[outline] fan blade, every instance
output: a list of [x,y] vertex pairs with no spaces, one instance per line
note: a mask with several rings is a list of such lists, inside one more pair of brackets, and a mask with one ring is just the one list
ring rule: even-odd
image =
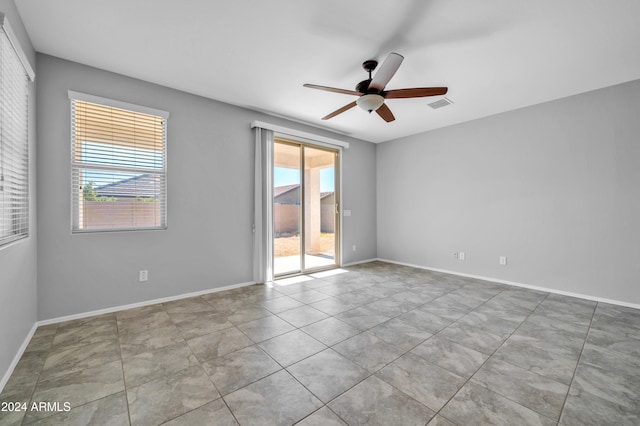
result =
[[396,72],[401,64],[404,58],[403,56],[397,53],[392,52],[388,56],[383,63],[380,68],[376,73],[368,87],[370,89],[374,89],[378,92],[382,91]]
[[395,120],[395,118],[393,114],[386,104],[383,103],[376,111],[377,114],[387,122],[390,122]]
[[356,102],[354,101],[344,106],[333,112],[322,118],[322,120],[327,120],[348,110],[356,106]]
[[383,92],[382,95],[387,99],[414,98],[433,96],[444,95],[447,93],[448,89],[447,87],[433,87],[429,88],[412,88],[392,90]]
[[304,84],[303,87],[305,87],[315,89],[332,92],[337,93],[359,96],[363,95],[362,94],[362,93],[356,91],[344,89],[316,85],[310,84]]

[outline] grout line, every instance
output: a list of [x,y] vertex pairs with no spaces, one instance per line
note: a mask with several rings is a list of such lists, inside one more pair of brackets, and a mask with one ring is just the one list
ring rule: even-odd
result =
[[122,353],[122,347],[120,337],[120,329],[117,317],[117,315],[114,315],[114,319],[116,324],[116,331],[117,335],[118,347],[120,355],[120,359],[122,372],[123,388],[126,406],[127,413],[127,417],[130,425],[132,424],[131,418],[131,414],[129,406],[128,388],[124,372],[124,359]]
[[[86,369],[76,370],[57,376],[52,377],[47,379],[41,380],[42,373],[47,360],[53,348],[53,342],[60,331],[60,327],[56,324],[56,330],[53,334],[49,348],[44,351],[33,351],[36,352],[46,352],[45,361],[40,369],[29,398],[28,406],[30,407],[33,402],[33,397],[35,394],[37,387],[42,383],[46,383],[47,381],[56,380],[71,374],[82,371]],[[114,392],[114,393],[71,407],[72,410],[117,394],[118,392]],[[46,418],[51,418],[60,414],[59,412],[53,412],[48,415],[39,419],[34,419],[31,423],[39,421]],[[28,409],[19,424],[25,424],[26,418],[26,414],[32,410]],[[94,368],[116,361],[108,361],[88,368]],[[79,349],[83,347],[94,343],[86,343],[73,349]],[[118,343],[118,349],[120,353],[119,341]],[[124,385],[124,376],[123,378],[123,387]],[[116,333],[117,331],[117,323],[116,325]],[[79,326],[85,325],[84,323]]]
[[[436,415],[440,415],[440,413],[471,380],[475,375],[494,355],[514,333],[518,330],[549,295],[548,293],[526,317],[503,341],[469,377],[452,396],[436,413]],[[484,388],[499,395],[540,415],[546,418],[550,418],[524,405],[488,388]],[[507,290],[505,289],[498,293],[475,308],[470,313],[474,311]],[[460,320],[456,320],[452,325],[458,322]],[[461,344],[459,344],[462,346],[467,347]],[[485,330],[479,329],[483,331]],[[521,367],[515,366],[521,368]]]
[[[296,331],[297,329],[326,347],[320,351],[303,358],[286,367],[279,363],[276,359],[272,357],[267,353],[271,358],[283,368],[280,371],[284,370],[306,390],[309,392],[323,404],[316,410],[310,413],[306,416],[299,421],[301,421],[310,416],[324,407],[325,407],[346,423],[346,421],[331,409],[328,405],[330,402],[336,399],[356,386],[360,383],[374,375],[376,372],[372,373],[367,369],[354,361],[343,355],[334,349],[333,348],[334,346],[363,333],[380,324],[378,324],[365,330],[361,330],[356,327],[341,320],[335,317],[335,315],[331,315],[325,312],[318,310],[328,316],[327,317],[309,324],[307,324],[301,327],[296,327]],[[323,401],[314,393],[301,382],[298,379],[295,375],[290,372],[287,368],[292,366],[309,358],[329,349],[338,354],[338,355],[343,357],[350,362],[367,372],[367,376],[357,383],[351,386],[350,387],[334,397],[333,399],[326,403]],[[353,335],[331,345],[327,345],[320,341],[316,339],[308,333],[301,329],[302,328],[320,321],[324,320],[330,318],[332,318],[344,323],[360,331],[357,334]],[[360,289],[355,289],[348,292],[341,293],[335,296],[329,295],[329,297],[338,297],[338,296],[354,292]],[[316,303],[317,301],[307,303],[301,302],[305,306],[309,306],[313,308],[312,303]],[[355,309],[359,307],[364,306],[364,305],[359,305],[345,311],[340,313],[346,312]],[[336,284],[340,284],[338,283],[330,283],[329,285]],[[381,300],[382,299],[377,299],[373,301]],[[297,294],[296,292],[291,294]],[[291,309],[297,309],[296,307]],[[336,314],[337,315],[341,313]],[[293,299],[296,300],[298,299]],[[373,302],[368,302],[371,303]]]
[[[388,317],[389,319],[366,329],[362,330],[340,319],[335,317],[335,315],[331,315],[327,318],[333,318],[359,330],[359,332],[354,335],[335,343],[331,346],[327,345],[327,349],[324,350],[330,349],[347,360],[356,365],[368,373],[366,377],[346,389],[331,400],[323,405],[323,406],[327,408],[339,418],[347,423],[346,420],[341,417],[327,405],[357,386],[361,383],[373,376],[400,392],[410,399],[415,401],[421,405],[434,412],[431,408],[407,394],[393,385],[388,383],[375,374],[381,370],[407,354],[421,344],[433,336],[433,334],[428,338],[423,340],[393,359],[386,363],[375,371],[373,372],[346,356],[334,349],[334,346],[359,335],[366,333],[378,326],[386,323],[407,313],[417,309],[425,304],[430,302],[426,302],[410,310],[394,316]],[[350,311],[387,298],[399,293],[409,291],[411,290],[405,288],[394,293],[361,305],[356,306],[345,311],[338,313],[337,315]],[[390,346],[392,343],[372,334],[378,340]],[[357,291],[361,289],[357,289],[340,294],[332,297],[338,297],[341,295],[348,294]],[[315,396],[311,390],[298,381],[301,385]],[[387,281],[374,284],[372,286],[364,287],[363,288],[373,287],[377,284],[382,284]],[[287,372],[297,380],[295,376],[287,370]],[[318,409],[306,417],[308,417],[320,409]],[[303,360],[300,360],[291,365],[294,365]],[[442,295],[448,294],[450,292],[447,292]],[[431,331],[424,331],[427,332],[431,334]]]
[[[361,330],[356,334],[332,345],[328,348],[361,368],[369,374],[360,381],[351,386],[336,396],[330,401],[325,404],[326,407],[343,421],[347,422],[330,408],[328,404],[345,394],[358,385],[373,376],[395,389],[410,399],[415,401],[419,404],[434,412],[434,416],[427,421],[430,421],[437,413],[437,412],[395,386],[385,381],[381,378],[377,376],[377,373],[400,358],[404,356],[423,343],[431,338],[436,334],[426,330],[421,330],[433,335],[418,343],[398,356],[394,358],[373,372],[337,351],[333,347],[343,342],[359,335],[363,334],[376,327],[397,318],[422,306],[438,298],[457,290],[457,288],[446,292],[441,295],[415,307],[407,311],[391,317],[387,320],[381,323],[364,330]],[[387,298],[399,293],[412,290],[404,288],[391,295],[382,297],[362,305],[357,306],[337,314],[338,315]],[[354,328],[358,328],[332,315],[330,317],[349,325]],[[377,336],[372,335],[387,345],[393,344]],[[360,290],[356,289],[349,292],[342,293],[335,297],[346,294]],[[386,281],[372,285],[382,284]],[[428,360],[424,360],[431,364]]]
[[[257,382],[278,372],[283,370],[282,366],[278,363],[281,368],[278,370],[268,374],[263,377],[259,378],[248,383],[224,395],[220,391],[221,399],[237,391]],[[246,349],[250,347],[254,347],[262,352],[267,356],[277,363],[272,357],[256,344],[252,345],[224,355],[220,357],[212,358],[214,359],[220,358],[224,358],[237,352]],[[205,370],[205,374],[207,374]],[[207,362],[209,361],[204,361]],[[225,403],[226,405],[226,400]]]
[[221,395],[220,398],[224,404],[231,415],[238,425],[240,425],[240,423],[235,414],[227,402],[224,398],[225,397]]
[[[164,423],[179,417],[203,407],[203,406],[222,398],[222,394],[221,393],[211,378],[207,373],[206,370],[202,364],[203,364],[197,356],[189,344],[182,331],[175,322],[171,314],[166,308],[163,301],[161,305],[164,312],[165,312],[183,340],[185,345],[189,350],[195,359],[202,371],[218,394],[220,398],[217,398],[191,410],[185,412],[175,417],[168,419],[163,422]],[[199,299],[203,301],[208,305],[211,306],[207,301],[200,296],[194,296],[193,299]],[[190,368],[192,367],[187,367],[183,369],[178,371],[171,374],[175,374]],[[222,402],[226,405],[226,400]],[[234,418],[235,420],[235,416],[231,413]],[[171,344],[171,346],[176,344]],[[230,328],[228,327],[223,329]]]
[[559,422],[562,417],[569,395],[576,374],[587,342],[591,328],[598,306],[600,302],[596,302],[589,324],[585,338],[581,349],[580,354],[577,360],[571,380],[568,386],[567,394],[566,394],[560,411],[560,415],[557,422]]
[[[503,293],[514,290],[513,288],[501,288],[499,292],[495,294],[467,312],[459,318],[434,333],[428,330],[422,330],[432,335],[413,346],[379,368],[372,372],[360,365],[355,361],[343,355],[334,349],[334,347],[350,339],[365,333],[371,334],[371,330],[394,319],[397,319],[409,312],[418,310],[440,298],[472,285],[474,283],[463,283],[454,282],[448,285],[446,289],[437,288],[440,290],[449,290],[433,298],[429,298],[429,300],[413,308],[408,311],[404,311],[392,316],[380,313],[389,319],[363,330],[344,321],[336,316],[344,313],[349,312],[392,297],[400,293],[411,292],[414,288],[417,289],[421,285],[428,285],[433,283],[421,283],[407,284],[401,289],[394,289],[394,293],[382,297],[378,297],[368,302],[357,305],[342,312],[332,315],[318,309],[319,311],[328,316],[300,327],[290,324],[295,328],[286,332],[269,338],[260,342],[255,342],[238,327],[240,324],[231,323],[233,328],[238,330],[253,342],[249,347],[253,346],[273,360],[280,368],[279,370],[269,374],[248,384],[244,385],[237,390],[242,389],[250,385],[284,370],[306,390],[315,396],[315,394],[297,379],[292,373],[286,369],[296,364],[316,355],[321,352],[330,349],[351,362],[356,365],[363,368],[368,373],[365,377],[357,383],[342,392],[331,400],[326,403],[316,397],[323,405],[306,416],[305,418],[310,416],[319,410],[325,407],[341,419],[341,417],[330,408],[328,404],[345,394],[364,381],[368,379],[372,376],[376,376],[380,380],[392,387],[413,400],[415,399],[403,391],[388,383],[376,375],[380,372],[380,371],[407,354],[413,350],[418,346],[438,335],[444,330],[456,324],[467,315],[475,311]],[[298,360],[287,367],[285,367],[262,348],[258,344],[297,330],[317,341],[317,339],[302,329],[302,328],[330,318],[332,318],[359,330],[357,334],[341,340],[330,346],[320,342],[325,348],[317,352],[304,357]],[[536,311],[545,300],[550,296],[548,292],[518,325],[498,346],[472,374],[468,378],[458,389],[446,403],[441,406],[439,410],[435,411],[421,402],[416,400],[420,404],[428,408],[435,413],[433,417],[438,415],[442,416],[440,413],[455,396],[468,384],[478,371],[484,367],[493,357],[498,350],[506,343],[509,338],[515,334]],[[309,288],[299,287],[300,291],[314,290],[325,294],[329,297],[338,299],[342,296],[350,294],[356,294],[363,289],[372,288],[383,284],[387,282],[402,281],[404,273],[399,276],[391,278],[381,282],[375,282],[364,287],[354,289],[334,295],[324,293],[321,289],[325,287],[349,283],[349,280],[343,283],[339,282],[330,282],[324,281],[328,284],[319,287]],[[161,306],[162,310],[169,318],[172,324],[176,329],[195,358],[198,364],[220,396],[229,411],[235,419],[236,417],[210,376],[207,373],[203,366],[203,362],[197,357],[185,338],[183,332],[176,324],[173,318],[164,306],[164,302],[158,302]],[[578,368],[583,354],[595,315],[599,303],[596,303],[591,318],[579,356],[566,394],[557,421],[561,418]],[[131,422],[131,414],[129,408],[128,394],[127,391],[128,388],[124,372],[124,358],[122,352],[122,347],[120,339],[120,328],[116,313],[114,312],[114,319],[116,322],[116,327],[117,339],[121,365],[124,388],[125,399],[127,406],[127,413],[130,424]],[[262,299],[258,300],[252,297],[252,293],[247,300],[242,300],[243,306],[255,306],[264,309],[268,312],[270,312],[270,316],[275,316],[288,323],[289,322],[279,317],[278,314],[271,312],[261,304],[267,301],[275,298]],[[30,401],[32,400],[38,385],[40,384],[40,378],[44,367],[44,363],[41,367],[31,393]],[[53,341],[60,331],[60,327],[57,327],[53,336],[51,344],[46,351],[45,364],[53,346]],[[197,295],[190,298],[204,300],[217,314],[226,314],[223,312],[217,312],[213,305],[201,295]],[[314,308],[312,304],[319,301],[312,301],[308,303],[302,302],[302,305],[296,308],[292,308],[281,312],[280,313],[306,306]],[[77,406],[80,407],[92,403],[113,395],[112,394]],[[244,289],[233,289],[227,290],[233,294],[241,294]],[[491,333],[473,325],[464,324],[470,328],[489,333]],[[524,406],[524,405],[516,401],[511,400],[509,397],[496,392],[495,393],[519,405]],[[380,341],[388,345],[394,344],[385,340],[377,336],[374,336]],[[246,347],[224,355],[215,358],[227,357],[237,351],[245,349]],[[292,298],[290,294],[281,293],[276,290],[273,290],[282,296],[286,296]],[[377,270],[372,272],[372,275],[386,272]],[[529,409],[546,418],[550,418],[545,415],[537,412],[537,410]],[[451,341],[466,348],[468,347],[465,344]],[[201,406],[181,414],[181,416],[201,407]],[[427,359],[420,357],[430,364],[436,365]],[[442,278],[439,275],[435,278],[440,282]],[[24,424],[26,415],[22,418],[21,423]],[[222,296],[225,292],[220,292],[217,296]],[[523,292],[528,292],[530,289],[522,289]],[[315,277],[315,280],[322,281],[321,279]],[[203,406],[215,400],[204,403]],[[489,314],[489,316],[498,319],[500,317],[494,317]],[[213,333],[221,331],[223,329],[214,331]],[[265,318],[257,318],[258,321]],[[356,273],[360,274],[359,269]],[[490,391],[495,392],[490,389],[486,388]],[[415,286],[416,287],[408,287],[406,286]],[[441,338],[448,340],[446,337]],[[431,314],[439,317],[439,315]],[[328,299],[326,298],[320,301]],[[399,303],[403,303],[401,300]],[[304,285],[304,283],[299,284]]]
[[[53,337],[51,345],[46,352],[47,354],[38,374],[38,376],[34,384],[31,392],[29,398],[28,407],[30,407],[37,388],[40,383],[40,377],[47,359],[50,353],[51,349],[53,345],[53,340],[58,333],[58,329],[56,327],[56,332]],[[20,420],[21,425],[25,424],[25,419],[26,421],[27,413],[31,410],[27,410]],[[24,352],[23,355],[24,357]]]

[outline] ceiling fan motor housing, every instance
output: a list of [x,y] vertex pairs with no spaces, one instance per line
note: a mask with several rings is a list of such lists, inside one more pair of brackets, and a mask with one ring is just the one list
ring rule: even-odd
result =
[[359,82],[356,86],[356,91],[360,92],[361,93],[366,94],[368,90],[368,88],[372,80],[373,79],[369,79]]
[[372,74],[373,70],[377,67],[378,63],[376,60],[371,59],[363,62],[362,66],[365,71],[369,73],[369,78],[360,82],[356,86],[356,90],[363,94],[368,93],[368,88],[372,80]]

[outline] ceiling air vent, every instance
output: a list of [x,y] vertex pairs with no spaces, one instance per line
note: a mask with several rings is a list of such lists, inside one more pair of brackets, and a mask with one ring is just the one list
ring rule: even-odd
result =
[[448,106],[449,105],[454,103],[445,97],[437,101],[427,104],[433,109],[437,109]]

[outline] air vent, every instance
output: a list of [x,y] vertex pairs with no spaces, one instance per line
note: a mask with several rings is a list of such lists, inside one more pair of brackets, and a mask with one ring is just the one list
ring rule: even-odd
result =
[[448,106],[449,105],[454,103],[445,97],[437,101],[427,104],[433,109],[437,109]]

